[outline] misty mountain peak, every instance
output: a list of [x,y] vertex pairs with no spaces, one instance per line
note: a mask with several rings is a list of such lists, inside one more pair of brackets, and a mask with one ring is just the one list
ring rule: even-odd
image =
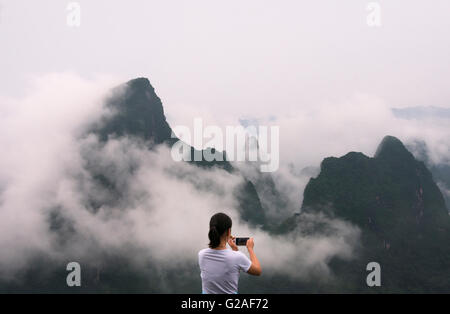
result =
[[117,87],[113,96],[108,99],[105,105],[113,112],[112,116],[107,118],[100,129],[96,131],[102,140],[107,140],[108,136],[112,135],[117,136],[132,136],[140,138],[153,143],[162,143],[171,138],[171,129],[166,120],[161,100],[157,95],[153,87],[147,78],[141,77],[129,81]]
[[[449,257],[450,219],[443,196],[432,175],[423,162],[416,160],[399,139],[392,136],[386,136],[379,145],[375,157],[371,158],[360,153],[349,153],[339,158],[329,157],[322,162],[320,174],[315,178],[311,178],[304,191],[302,213],[320,212],[356,224],[361,231],[360,246],[357,260],[352,262],[353,266],[338,266],[336,273],[343,273],[343,279],[351,277],[351,272],[347,270],[365,267],[370,261],[376,261],[382,265],[389,265],[384,270],[385,278],[395,278],[383,286],[388,291],[394,291],[399,287],[417,288],[422,286],[431,287],[435,284],[434,278],[440,278],[436,270],[442,267],[449,267],[440,262]],[[419,274],[417,283],[403,280],[405,274]],[[442,284],[439,289],[446,290],[448,281]],[[296,224],[301,227],[301,221],[299,217]],[[296,227],[295,223],[285,224],[291,226]],[[359,279],[354,285],[358,285]]]
[[317,178],[311,178],[305,189],[302,208],[307,210],[312,208],[322,210],[330,209],[340,216],[350,220],[360,226],[365,226],[368,220],[377,222],[379,227],[389,233],[393,222],[408,223],[411,228],[424,224],[431,228],[443,223],[450,229],[450,222],[442,193],[434,181],[430,172],[422,162],[416,160],[399,139],[392,136],[386,136],[380,144],[374,158],[368,157],[360,153],[349,153],[339,158],[330,157],[325,159],[321,165],[321,171]]
[[374,157],[379,159],[394,158],[398,157],[403,159],[404,157],[408,160],[414,160],[413,156],[399,139],[393,136],[388,135],[383,138],[377,149]]
[[154,89],[150,82],[148,78],[144,77],[140,77],[138,78],[137,78],[130,80],[126,83],[125,84],[132,88],[136,90],[144,91],[147,89],[153,91],[154,91]]

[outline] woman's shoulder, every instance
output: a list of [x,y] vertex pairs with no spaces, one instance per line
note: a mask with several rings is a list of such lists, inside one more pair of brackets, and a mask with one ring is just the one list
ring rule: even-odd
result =
[[205,249],[201,249],[198,253],[199,256],[205,255],[218,254],[222,254],[227,253],[225,252],[229,250],[228,249],[224,250],[219,250],[208,248],[203,248]]
[[199,256],[203,255],[208,252],[212,250],[209,248],[203,248],[205,249],[201,249],[198,253]]
[[236,260],[234,261],[239,261],[246,257],[245,254],[240,251],[235,251],[230,249],[227,253],[229,259]]
[[245,256],[245,254],[239,251],[235,251],[227,248],[227,249],[218,250],[209,248],[203,248],[205,249],[201,249],[198,253],[199,256],[214,254],[215,255],[223,255],[233,257],[238,257]]
[[245,258],[245,254],[244,253],[240,251],[236,251],[230,250],[234,256],[238,257],[239,258],[244,256]]

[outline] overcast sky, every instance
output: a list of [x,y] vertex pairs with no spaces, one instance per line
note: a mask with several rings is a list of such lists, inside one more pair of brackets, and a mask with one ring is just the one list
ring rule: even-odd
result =
[[[436,106],[450,108],[450,18],[450,0],[380,0],[381,27],[370,27],[367,22],[367,0],[272,0],[198,0],[120,1],[80,0],[81,23],[79,27],[67,26],[67,0],[37,1],[0,0],[0,148],[0,271],[0,279],[12,267],[21,267],[30,251],[66,253],[54,247],[54,235],[48,229],[48,210],[58,205],[62,213],[76,222],[79,234],[107,249],[125,246],[132,242],[146,254],[156,247],[162,258],[173,261],[173,252],[161,249],[157,234],[169,234],[166,248],[194,260],[198,247],[207,243],[205,230],[191,227],[196,224],[207,227],[207,221],[218,203],[237,217],[232,190],[240,181],[230,174],[198,169],[184,163],[175,168],[167,153],[161,154],[134,146],[125,139],[111,141],[105,148],[91,138],[80,138],[81,129],[100,117],[102,96],[114,85],[139,76],[148,77],[162,100],[169,123],[192,125],[193,117],[203,117],[207,123],[237,123],[241,117],[280,125],[280,169],[274,176],[281,191],[289,195],[292,205],[286,212],[290,215],[300,208],[303,188],[309,178],[291,171],[291,162],[299,170],[307,166],[319,166],[324,157],[343,155],[350,151],[361,151],[371,156],[383,137],[388,134],[397,136],[405,142],[419,138],[427,140],[433,161],[450,163],[450,131],[448,118],[436,117],[420,120],[397,119],[391,112],[391,107]],[[338,221],[331,222],[338,232],[328,236],[300,238],[294,242],[271,238],[266,233],[248,229],[245,223],[232,225],[243,234],[253,234],[259,240],[263,262],[281,271],[295,267],[307,275],[311,265],[324,265],[334,256],[351,257],[357,230]],[[97,161],[99,167],[112,165],[114,180],[128,187],[123,201],[126,208],[116,221],[108,218],[108,210],[97,215],[85,208],[91,192],[102,201],[102,190],[91,189],[93,182],[86,168],[87,157]],[[213,180],[228,193],[205,192],[197,187]],[[81,250],[89,257],[94,250],[81,238],[68,249]],[[189,180],[175,177],[165,170],[185,171]],[[121,174],[121,169],[133,169],[138,163],[142,172]],[[189,247],[178,240],[187,238]]]
[[81,27],[69,27],[66,22],[68,1],[56,0],[23,1],[19,0],[0,0],[0,95],[22,95],[25,91],[29,77],[46,73],[70,71],[86,77],[100,73],[119,77],[125,80],[138,76],[148,77],[162,99],[169,114],[171,104],[216,108],[226,106],[232,115],[247,114],[260,108],[267,114],[314,104],[319,101],[333,101],[343,99],[355,93],[365,93],[379,98],[394,107],[429,105],[449,107],[450,57],[450,2],[446,0],[402,0],[376,1],[381,7],[381,27],[369,27],[367,21],[369,1],[360,0],[280,1],[249,0],[123,1],[80,0],[81,12]]

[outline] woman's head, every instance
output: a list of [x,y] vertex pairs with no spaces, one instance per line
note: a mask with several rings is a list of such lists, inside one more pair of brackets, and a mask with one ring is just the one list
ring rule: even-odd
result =
[[228,234],[228,230],[232,227],[232,222],[231,218],[227,215],[223,213],[217,213],[211,217],[210,224],[210,229],[208,235],[210,241],[209,246],[211,248],[215,248],[219,246],[221,241],[221,237],[225,234]]

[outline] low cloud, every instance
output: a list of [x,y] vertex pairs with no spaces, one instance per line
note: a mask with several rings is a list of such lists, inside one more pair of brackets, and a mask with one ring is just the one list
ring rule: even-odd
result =
[[284,273],[306,278],[313,272],[325,276],[329,274],[327,263],[332,257],[351,258],[359,232],[357,228],[341,221],[320,216],[309,216],[309,221],[319,220],[329,226],[329,234],[312,234],[292,233],[287,236],[273,236],[260,229],[251,227],[240,219],[233,190],[243,182],[243,176],[220,169],[205,169],[186,163],[172,161],[168,147],[162,146],[150,151],[139,139],[126,137],[114,138],[102,143],[94,134],[86,133],[90,126],[107,113],[102,105],[104,97],[118,81],[110,78],[83,79],[71,74],[52,74],[36,80],[29,95],[21,99],[2,99],[1,131],[0,144],[5,150],[0,158],[0,278],[11,279],[15,273],[28,267],[34,256],[43,254],[52,260],[63,261],[73,257],[97,265],[103,254],[112,252],[121,254],[138,268],[150,260],[162,271],[172,269],[187,262],[195,265],[199,249],[206,247],[208,226],[210,216],[219,211],[228,213],[233,219],[233,232],[237,235],[255,236],[256,249],[266,272],[270,274]]
[[[28,95],[20,99],[0,98],[0,144],[3,149],[0,161],[0,278],[6,280],[14,278],[14,274],[29,267],[34,256],[43,255],[58,262],[77,257],[88,263],[98,264],[106,253],[120,254],[139,268],[151,261],[161,273],[177,267],[196,264],[197,251],[206,246],[208,223],[212,214],[221,211],[228,213],[233,219],[233,234],[255,236],[256,249],[266,274],[286,274],[304,280],[314,274],[326,278],[332,276],[327,264],[332,258],[352,259],[358,246],[360,230],[348,223],[317,214],[304,214],[296,230],[284,236],[274,236],[241,220],[233,191],[244,181],[241,175],[214,168],[208,170],[188,163],[172,161],[168,147],[162,146],[150,151],[139,139],[123,137],[102,142],[93,134],[86,133],[89,127],[110,113],[102,106],[104,98],[120,82],[116,79],[101,77],[89,80],[68,73],[47,75],[35,80]],[[262,191],[261,200],[268,211],[267,216],[280,221],[299,211],[304,187],[310,178],[317,175],[320,161],[330,155],[339,156],[351,151],[361,151],[372,156],[383,135],[392,134],[406,142],[420,139],[426,142],[433,162],[448,162],[449,132],[445,119],[400,119],[394,116],[389,106],[378,99],[361,94],[339,104],[324,104],[313,109],[299,108],[297,112],[259,120],[280,126],[281,169],[271,175],[286,206],[275,208],[273,199]],[[254,169],[238,162],[237,167],[249,178],[256,177]],[[326,227],[320,234],[308,231],[316,222]],[[206,110],[205,117],[219,117]],[[180,109],[165,107],[168,112]],[[231,124],[226,117],[222,124]],[[104,179],[114,185],[104,184]],[[199,270],[188,268],[190,272]]]

